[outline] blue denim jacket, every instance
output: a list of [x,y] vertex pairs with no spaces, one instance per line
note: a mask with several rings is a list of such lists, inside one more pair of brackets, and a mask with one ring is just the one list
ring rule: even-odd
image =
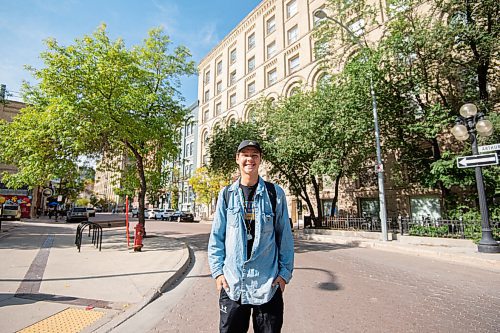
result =
[[255,238],[251,257],[245,261],[247,250],[247,234],[244,220],[243,193],[239,187],[240,179],[230,185],[227,206],[224,200],[223,190],[219,193],[216,211],[208,246],[208,256],[209,264],[213,278],[223,274],[229,286],[229,291],[226,291],[230,299],[237,301],[241,298],[241,303],[257,305],[267,303],[273,296],[279,286],[271,287],[272,283],[279,274],[288,284],[292,276],[294,256],[294,248],[285,194],[281,187],[275,185],[277,195],[276,210],[276,225],[274,225],[272,206],[263,179],[259,177],[259,182],[254,196],[255,212]]

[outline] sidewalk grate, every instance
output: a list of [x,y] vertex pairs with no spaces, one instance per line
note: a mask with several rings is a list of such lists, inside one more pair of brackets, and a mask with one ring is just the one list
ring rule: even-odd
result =
[[40,321],[17,332],[18,333],[44,333],[48,332],[69,333],[75,333],[79,332],[94,322],[101,318],[104,314],[104,312],[72,308],[68,308],[45,319]]

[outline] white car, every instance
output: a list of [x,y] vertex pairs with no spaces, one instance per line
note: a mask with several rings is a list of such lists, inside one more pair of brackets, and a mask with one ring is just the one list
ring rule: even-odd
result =
[[157,214],[162,212],[160,211],[162,210],[155,208],[154,209],[150,209],[146,211],[146,218],[149,219],[157,219]]
[[171,216],[173,215],[174,211],[173,209],[165,209],[162,211],[157,216],[157,218],[160,218],[161,220],[165,220],[169,221]]

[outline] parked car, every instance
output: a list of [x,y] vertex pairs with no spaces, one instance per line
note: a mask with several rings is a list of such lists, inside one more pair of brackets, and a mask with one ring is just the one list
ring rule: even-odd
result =
[[[130,211],[132,215],[132,217],[138,217],[139,208],[138,210],[138,208],[134,208],[130,210]],[[148,210],[144,209],[144,214],[146,218],[148,218],[147,211]]]
[[161,212],[161,210],[157,208],[153,208],[155,209],[151,209],[146,212],[146,218],[149,219],[157,219],[156,216],[157,216],[156,214]]
[[88,216],[91,217],[95,217],[96,213],[96,209],[93,207],[87,207]]
[[169,221],[171,216],[173,215],[174,211],[175,210],[169,209],[164,209],[158,214],[157,218],[160,218],[162,221],[165,220]]
[[19,205],[15,204],[4,204],[1,210],[0,217],[4,219],[20,220],[21,214],[21,208]]
[[74,207],[67,211],[66,222],[72,222],[77,221],[84,222],[88,221],[88,215],[87,208],[85,207]]
[[172,221],[176,221],[180,219],[180,221],[189,222],[194,222],[194,215],[191,213],[179,211],[175,211],[170,217],[171,222]]

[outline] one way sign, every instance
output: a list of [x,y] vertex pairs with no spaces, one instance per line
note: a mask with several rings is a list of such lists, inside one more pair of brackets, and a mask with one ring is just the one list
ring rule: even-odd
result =
[[460,168],[467,168],[471,167],[482,166],[495,165],[499,163],[497,154],[496,153],[493,153],[489,154],[485,154],[468,156],[460,157],[457,158],[457,166]]

